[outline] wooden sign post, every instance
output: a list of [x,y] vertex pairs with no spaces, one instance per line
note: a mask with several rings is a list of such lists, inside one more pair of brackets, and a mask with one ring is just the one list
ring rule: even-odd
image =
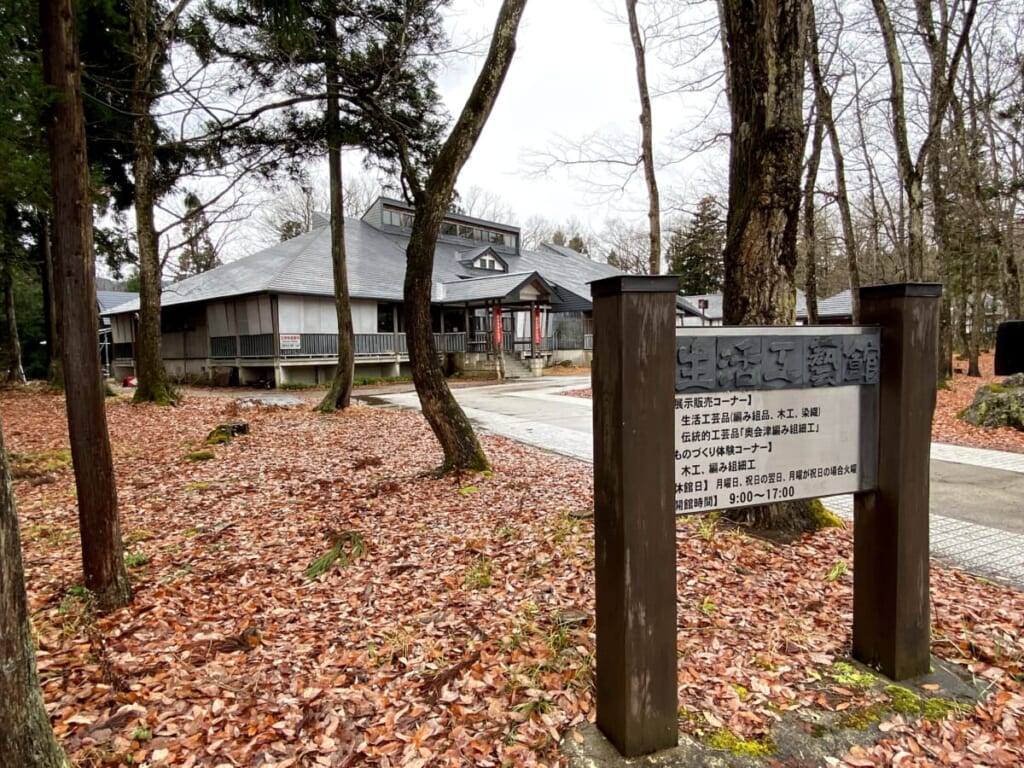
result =
[[935,406],[941,284],[898,284],[862,288],[860,294],[862,323],[881,326],[878,469],[877,490],[855,494],[854,531],[854,590],[853,655],[857,659],[896,681],[928,673],[930,667],[929,552],[929,493],[931,422]]
[[593,282],[594,320],[593,402],[596,605],[596,690],[598,727],[623,756],[631,757],[677,746],[676,596],[673,434],[676,278],[620,276]]
[[861,289],[862,321],[869,327],[675,328],[677,278],[617,276],[592,283],[594,306],[594,353],[593,374],[597,726],[624,757],[634,757],[677,745],[675,515],[855,492],[853,656],[896,681],[928,672],[930,663],[928,489],[931,419],[934,408],[940,286],[931,284],[890,285]]

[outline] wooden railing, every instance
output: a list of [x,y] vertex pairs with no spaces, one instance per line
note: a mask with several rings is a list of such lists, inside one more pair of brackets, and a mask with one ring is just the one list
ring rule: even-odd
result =
[[274,334],[259,334],[257,335],[242,335],[238,336],[240,348],[240,357],[245,358],[270,358],[274,356]]
[[281,348],[280,353],[282,358],[307,357],[336,357],[338,353],[338,334],[300,334],[300,345],[298,349],[291,349]]
[[237,356],[238,340],[236,336],[221,336],[210,338],[210,357],[215,359],[220,358],[233,358]]

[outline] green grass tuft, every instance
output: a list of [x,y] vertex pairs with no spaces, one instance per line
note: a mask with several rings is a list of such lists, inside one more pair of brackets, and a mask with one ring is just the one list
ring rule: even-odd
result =
[[302,574],[309,579],[316,578],[325,573],[337,563],[342,566],[349,565],[366,553],[366,545],[360,534],[354,530],[347,530],[331,535],[332,545],[327,552],[312,561]]

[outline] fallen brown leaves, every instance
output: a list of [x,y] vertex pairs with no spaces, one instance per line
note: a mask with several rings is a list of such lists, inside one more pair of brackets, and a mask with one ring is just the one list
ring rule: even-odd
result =
[[[108,402],[125,540],[136,594],[132,607],[95,620],[75,586],[81,582],[71,465],[48,462],[49,482],[16,481],[41,681],[56,732],[77,765],[136,764],[186,766],[559,765],[557,741],[574,724],[593,717],[593,522],[574,514],[591,506],[591,467],[485,436],[495,472],[434,479],[422,475],[442,459],[419,414],[357,407],[330,417],[299,409],[238,409],[234,401],[193,397],[174,410]],[[682,727],[694,733],[725,729],[748,739],[768,732],[786,710],[842,710],[865,703],[870,694],[843,687],[823,672],[850,650],[851,595],[849,530],[834,530],[780,549],[694,518],[678,523],[679,689]],[[887,723],[886,741],[845,756],[848,765],[928,764],[1003,765],[1024,762],[1021,740],[1024,595],[937,567],[933,570],[934,652],[963,665],[992,686],[984,702],[962,718],[921,724]],[[7,392],[0,401],[10,450],[28,458],[67,446],[62,400],[52,395]],[[302,572],[330,546],[327,535],[356,530],[367,548],[362,556],[311,581]],[[187,462],[214,425],[237,414],[250,422],[250,434],[213,448],[214,460]]]
[[994,375],[994,352],[980,355],[979,364],[982,378],[966,376],[967,361],[955,360],[954,377],[950,380],[948,389],[940,389],[937,393],[937,402],[932,431],[933,441],[978,448],[1024,453],[1024,432],[1007,427],[997,429],[976,427],[958,418],[957,414],[970,405],[977,389],[981,386],[1002,381],[1006,377]]

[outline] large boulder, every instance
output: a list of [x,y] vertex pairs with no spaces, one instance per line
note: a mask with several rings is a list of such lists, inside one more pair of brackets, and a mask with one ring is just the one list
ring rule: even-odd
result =
[[1024,373],[1018,373],[1005,379],[1000,383],[979,387],[971,405],[959,414],[960,418],[975,426],[992,427],[1008,426],[1024,432]]

